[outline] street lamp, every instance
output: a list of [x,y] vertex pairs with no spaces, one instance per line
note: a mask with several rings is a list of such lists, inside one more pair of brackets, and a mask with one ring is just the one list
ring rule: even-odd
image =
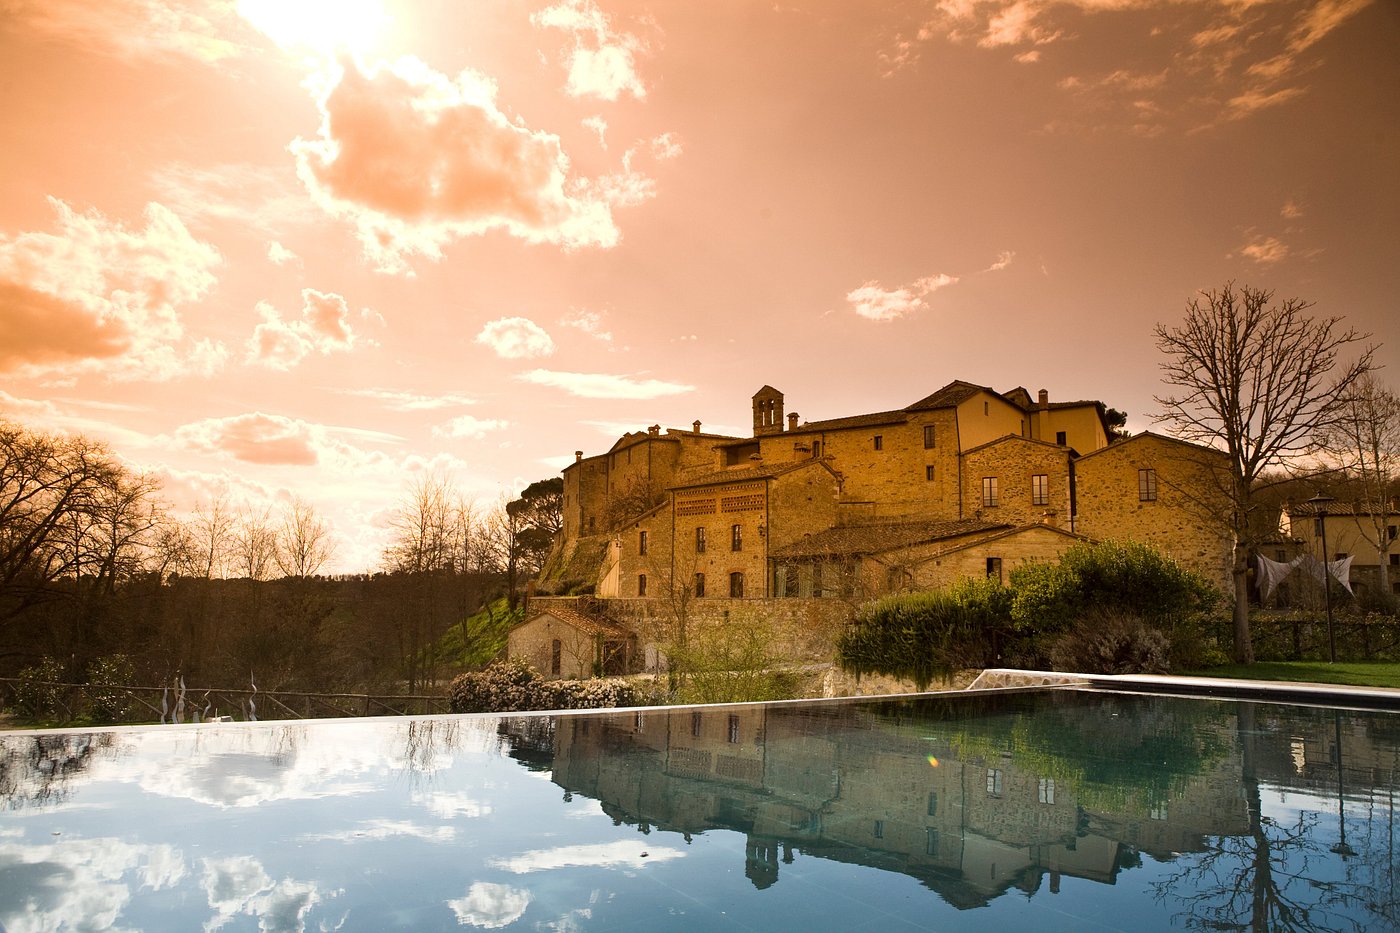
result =
[[1329,663],[1336,663],[1334,624],[1332,606],[1330,596],[1330,566],[1329,568],[1325,520],[1328,514],[1328,506],[1337,500],[1320,492],[1305,503],[1312,506],[1316,522],[1316,531],[1321,539],[1322,556],[1324,576],[1323,583],[1329,642]]

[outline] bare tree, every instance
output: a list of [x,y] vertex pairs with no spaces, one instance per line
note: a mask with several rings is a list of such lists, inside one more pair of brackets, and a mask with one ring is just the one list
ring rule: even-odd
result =
[[1353,362],[1343,363],[1340,352],[1366,338],[1351,328],[1342,329],[1340,317],[1314,318],[1307,313],[1313,304],[1293,297],[1274,303],[1272,292],[1231,283],[1188,300],[1184,322],[1175,328],[1160,324],[1155,329],[1158,347],[1168,358],[1162,365],[1164,381],[1177,392],[1155,399],[1163,409],[1156,419],[1168,424],[1176,435],[1226,452],[1229,472],[1219,479],[1231,507],[1226,518],[1235,542],[1232,572],[1234,587],[1234,660],[1252,663],[1247,594],[1248,561],[1256,540],[1249,521],[1261,475],[1268,469],[1289,467],[1297,459],[1318,451],[1321,434],[1337,422],[1340,401],[1372,366],[1372,348],[1364,349]]
[[201,503],[197,505],[191,530],[197,547],[200,574],[207,579],[222,577],[225,573],[234,526],[234,517],[226,497],[221,494],[207,504]]
[[316,575],[334,553],[334,544],[329,526],[317,515],[313,506],[297,496],[285,509],[277,535],[276,564],[285,576],[301,579]]
[[421,573],[454,570],[459,529],[456,505],[458,498],[450,481],[441,475],[434,474],[419,478],[394,513],[390,521],[392,540],[385,554],[385,563],[390,571]]
[[269,580],[276,561],[278,537],[267,510],[258,513],[246,508],[241,511],[231,530],[231,570],[236,577],[259,581]]
[[1368,373],[1357,380],[1341,400],[1337,417],[1324,436],[1326,449],[1342,468],[1356,478],[1355,510],[1358,528],[1377,552],[1379,565],[1379,588],[1382,593],[1390,593],[1388,562],[1393,542],[1389,532],[1390,491],[1400,469],[1400,398]]

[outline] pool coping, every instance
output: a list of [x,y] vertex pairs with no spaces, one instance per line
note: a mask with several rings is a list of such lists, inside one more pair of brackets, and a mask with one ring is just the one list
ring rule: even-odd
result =
[[1010,669],[987,669],[966,690],[999,689],[1037,689],[1084,686],[1107,690],[1136,691],[1275,701],[1293,703],[1318,703],[1330,706],[1362,707],[1391,711],[1400,710],[1400,689],[1287,681],[1262,681],[1242,679],[1131,674],[1115,675],[1078,674]]

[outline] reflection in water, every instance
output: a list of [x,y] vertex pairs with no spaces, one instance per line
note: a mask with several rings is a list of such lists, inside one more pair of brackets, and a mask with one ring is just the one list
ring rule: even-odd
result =
[[614,713],[145,728],[85,734],[0,734],[0,924],[8,931],[72,928],[354,930],[532,927],[754,928],[777,917],[816,929],[861,925],[1073,929],[1163,929],[1344,930],[1399,929],[1394,808],[1400,715],[1053,690],[1043,693],[622,711]]
[[[1066,876],[1114,885],[1121,871],[1143,865],[1143,855],[1174,867],[1151,891],[1185,928],[1283,930],[1398,928],[1394,828],[1396,717],[1299,708],[1060,693],[1033,701],[1006,697],[988,701],[988,713],[970,720],[959,700],[923,699],[870,704],[753,706],[728,709],[632,712],[559,721],[552,778],[569,793],[598,798],[608,814],[646,834],[658,828],[691,835],[724,828],[746,835],[744,871],[756,889],[770,888],[797,855],[851,862],[912,875],[959,909],[983,906],[1008,891],[1057,894]],[[1342,783],[1351,784],[1349,802],[1368,806],[1364,846],[1347,842]],[[1330,794],[1341,819],[1324,822],[1321,806]],[[1264,788],[1288,815],[1265,815]],[[521,737],[539,768],[538,736]],[[1351,737],[1343,748],[1342,723]]]

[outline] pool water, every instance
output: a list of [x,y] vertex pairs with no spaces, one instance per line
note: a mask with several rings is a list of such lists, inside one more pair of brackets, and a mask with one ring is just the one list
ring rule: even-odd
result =
[[464,927],[569,930],[947,930],[1400,929],[1395,801],[1400,752],[1400,713],[1061,690],[588,713],[140,727],[102,732],[0,733],[0,922],[6,930],[456,930]]

